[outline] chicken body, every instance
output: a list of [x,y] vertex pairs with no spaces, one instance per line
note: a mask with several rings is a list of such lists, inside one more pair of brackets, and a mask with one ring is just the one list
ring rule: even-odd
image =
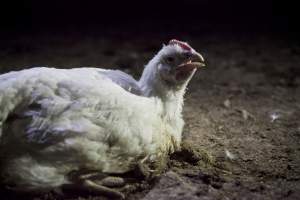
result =
[[[182,115],[183,97],[186,87],[196,70],[204,61],[202,56],[185,43],[172,39],[168,45],[163,47],[146,66],[140,80],[136,81],[124,72],[92,68],[63,69],[47,68],[34,68],[0,75],[0,174],[3,182],[25,190],[39,190],[55,188],[73,182],[67,177],[71,172],[83,169],[93,170],[103,173],[125,173],[134,168],[140,160],[154,161],[180,148],[183,124]],[[95,183],[85,182],[93,188]]]
[[[153,97],[149,98],[135,95],[126,91],[103,75],[103,70],[94,68],[82,68],[69,70],[49,68],[35,68],[11,73],[0,76],[2,130],[1,139],[1,156],[4,163],[2,170],[2,176],[8,183],[13,182],[24,188],[32,189],[44,187],[49,188],[61,185],[68,182],[66,176],[70,171],[84,168],[98,170],[107,173],[121,173],[130,170],[138,159],[148,156],[153,159],[163,153],[169,153],[179,146],[183,122],[180,115],[170,117],[163,114],[165,112],[163,103],[159,98]],[[5,123],[2,121],[7,118]]]

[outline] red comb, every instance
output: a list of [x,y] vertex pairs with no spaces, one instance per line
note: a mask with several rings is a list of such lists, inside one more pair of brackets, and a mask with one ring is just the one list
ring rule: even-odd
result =
[[175,44],[179,46],[183,49],[189,51],[191,51],[191,47],[186,43],[175,39],[173,39],[169,41],[169,45],[175,45]]

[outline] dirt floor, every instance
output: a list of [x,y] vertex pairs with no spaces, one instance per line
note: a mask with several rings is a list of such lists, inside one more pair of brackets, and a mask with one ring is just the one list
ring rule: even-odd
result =
[[[198,71],[188,87],[184,108],[184,116],[186,124],[184,130],[184,144],[192,148],[188,150],[171,156],[169,167],[164,174],[152,183],[127,196],[129,200],[138,199],[152,200],[169,199],[175,200],[184,199],[246,199],[300,199],[300,45],[282,37],[255,35],[240,36],[218,35],[202,35],[177,39],[188,40],[195,49],[202,53],[207,61],[207,68]],[[0,57],[0,73],[32,66],[52,66],[65,68],[85,66],[96,66],[110,68],[119,68],[138,77],[147,61],[158,51],[163,42],[167,42],[165,37],[129,39],[122,37],[101,38],[95,35],[81,37],[65,35],[53,36],[26,36],[15,39],[7,39],[1,42]],[[85,195],[81,197],[73,197],[67,199],[94,200],[104,198]],[[43,200],[59,198],[48,194],[34,198]],[[193,159],[188,159],[187,154],[193,152]],[[3,192],[1,199],[14,197],[5,197]]]

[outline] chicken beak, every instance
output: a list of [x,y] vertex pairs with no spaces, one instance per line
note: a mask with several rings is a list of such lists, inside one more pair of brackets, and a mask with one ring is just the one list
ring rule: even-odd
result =
[[203,67],[205,66],[204,61],[205,61],[202,55],[195,51],[194,51],[189,59],[189,61],[181,64],[176,68],[176,79],[179,80],[186,79],[192,72],[193,71],[198,68]]
[[205,62],[205,61],[202,55],[199,53],[195,51],[191,54],[191,55],[188,62],[183,63],[178,66],[178,68],[182,68],[183,67],[187,69],[193,68],[197,68],[206,66],[204,62]]
[[186,80],[198,69],[196,68],[204,67],[205,65],[203,56],[199,53],[197,52],[185,42],[182,42],[178,40],[174,39],[172,41],[171,39],[168,45],[173,46],[177,45],[180,49],[181,48],[184,59],[183,63],[180,63],[175,69],[175,76],[176,80]]
[[204,58],[203,57],[200,53],[196,52],[194,52],[191,59],[191,63],[193,63],[198,69],[198,67],[202,67],[206,66],[204,62],[205,62]]

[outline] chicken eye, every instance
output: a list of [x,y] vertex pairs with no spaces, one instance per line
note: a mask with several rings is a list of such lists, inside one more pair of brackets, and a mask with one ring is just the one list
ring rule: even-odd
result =
[[167,62],[170,63],[174,62],[175,58],[174,60],[174,57],[168,56],[166,59]]

